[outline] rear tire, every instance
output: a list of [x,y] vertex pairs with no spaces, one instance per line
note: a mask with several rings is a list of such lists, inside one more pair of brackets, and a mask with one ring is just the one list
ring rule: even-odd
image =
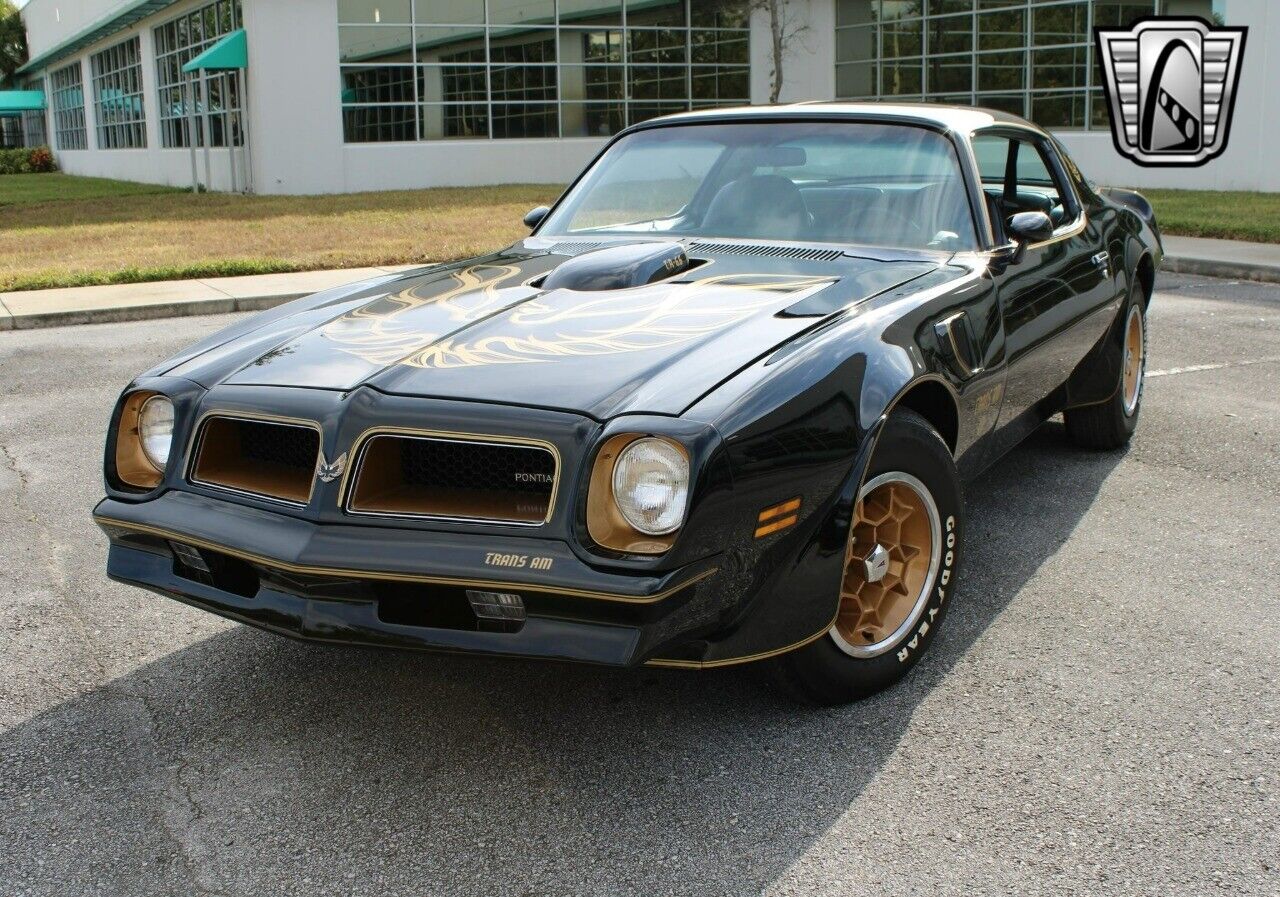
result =
[[860,491],[846,551],[846,567],[838,598],[840,610],[830,630],[819,639],[772,662],[776,680],[797,699],[820,705],[839,705],[870,696],[903,678],[933,641],[955,587],[963,534],[961,487],[953,459],[945,442],[923,417],[908,409],[895,411],[886,422]]
[[1140,284],[1134,283],[1123,311],[1119,350],[1122,356],[1116,389],[1110,398],[1101,403],[1065,410],[1064,418],[1067,435],[1077,445],[1089,449],[1110,450],[1121,448],[1129,442],[1136,428],[1141,408],[1147,354],[1145,295]]

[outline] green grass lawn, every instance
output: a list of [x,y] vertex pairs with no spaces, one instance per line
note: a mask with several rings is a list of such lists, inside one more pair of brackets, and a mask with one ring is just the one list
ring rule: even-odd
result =
[[45,173],[41,174],[17,174],[0,176],[0,205],[17,205],[76,200],[82,200],[164,193],[180,192],[178,188],[106,179],[74,176],[61,173]]
[[[59,174],[0,175],[0,291],[451,260],[477,255],[506,245],[527,232],[519,221],[528,208],[554,200],[561,187],[529,184],[318,196],[246,196],[235,194],[195,194],[176,188]],[[1280,194],[1147,190],[1164,233],[1280,243]]]
[[315,196],[251,196],[217,193],[194,194],[170,188],[51,174],[0,176],[0,291],[455,260],[505,247],[527,232],[520,220],[531,207],[551,202],[562,188],[552,185],[515,185]]
[[1269,243],[1280,243],[1280,193],[1220,192],[1148,189],[1140,191],[1153,203],[1160,228],[1164,234],[1231,239]]

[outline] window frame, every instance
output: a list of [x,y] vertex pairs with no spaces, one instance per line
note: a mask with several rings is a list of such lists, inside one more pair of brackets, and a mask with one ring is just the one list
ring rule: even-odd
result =
[[[89,57],[93,102],[95,130],[98,150],[144,150],[148,148],[146,102],[143,77],[143,54],[140,35],[136,35],[104,48]],[[109,120],[103,117],[104,93],[108,89],[118,89],[122,106],[126,101],[131,108],[133,98],[137,101],[136,115],[130,107],[127,116]],[[132,81],[136,81],[136,90],[124,90],[133,86]],[[127,138],[121,143],[121,136]]]
[[[210,110],[211,82],[222,77],[201,72],[196,78],[188,78],[181,70],[181,66],[244,25],[241,0],[209,0],[152,26],[151,30],[159,145],[164,149],[187,149],[193,145],[192,122],[194,117],[194,146],[201,149],[214,130],[214,120],[230,123],[231,139],[236,147],[244,146],[241,84],[230,85],[230,81],[239,81],[238,75],[228,78],[228,90],[217,89],[221,108]],[[226,148],[228,140],[225,127],[220,124],[217,139],[210,143],[210,148]],[[179,115],[165,114],[175,91],[182,111]],[[220,14],[224,6],[230,8],[230,29],[223,30]],[[214,32],[211,36],[204,26],[208,21],[204,13],[213,9]],[[177,81],[170,81],[166,69],[171,59],[178,71]],[[198,40],[193,37],[192,22],[201,20],[201,34]],[[196,111],[194,115],[186,108],[189,101]],[[172,42],[163,34],[168,31],[173,34]],[[189,96],[188,81],[195,81]]]
[[[1094,121],[1106,100],[1099,96],[1101,83],[1093,37],[1094,25],[1158,14],[1159,0],[1132,0],[1099,4],[1098,0],[1009,0],[999,7],[971,3],[966,11],[932,2],[888,19],[880,15],[881,0],[864,0],[847,8],[837,3],[834,68],[837,100],[866,101],[941,102],[993,107],[1013,112],[1047,129],[1092,132],[1110,129],[1105,119]],[[935,59],[965,55],[938,48],[938,27],[962,26],[967,17],[972,23],[968,31],[972,41],[970,89],[961,91],[935,82],[939,73],[952,78],[952,85],[963,80],[954,64],[939,71],[932,63]],[[1083,82],[1072,86],[1036,87],[1033,77],[1035,53],[1047,50],[1073,50],[1083,58]],[[919,25],[923,34],[922,54],[910,57],[912,71],[919,70],[920,91],[914,91],[916,77],[912,75],[897,94],[887,73],[903,74],[903,59],[886,57],[881,51],[885,32],[898,33]],[[1082,30],[1052,34],[1035,30],[1037,16],[1042,24],[1066,11],[1073,18],[1082,14]],[[1004,63],[1018,57],[1019,86],[1006,86],[999,70],[987,66]],[[870,84],[849,82],[848,88],[869,87],[866,93],[840,91],[846,73],[850,80],[868,76]],[[1002,36],[993,43],[983,40],[989,34]],[[1033,117],[1037,109],[1045,120],[1036,121]]]
[[[616,21],[586,21],[552,3],[553,18],[523,26],[526,31],[550,35],[553,56],[525,63],[502,58],[500,51],[523,28],[494,13],[492,0],[478,2],[485,21],[468,23],[444,22],[423,3],[411,3],[408,22],[369,23],[344,14],[340,2],[335,12],[338,29],[405,28],[413,35],[406,59],[383,64],[413,68],[414,99],[400,103],[417,124],[413,139],[376,132],[365,138],[348,121],[349,116],[390,104],[357,100],[339,101],[344,124],[343,145],[479,140],[597,138],[609,135],[597,133],[599,127],[620,129],[668,112],[750,103],[751,34],[750,21],[708,16],[698,8],[702,0],[682,0],[660,11],[680,21],[650,20],[637,2],[617,0]],[[483,57],[472,64],[483,71],[485,99],[455,103],[434,97],[422,79],[447,66],[435,58],[424,58],[418,45],[420,31],[447,28],[477,30]],[[485,125],[473,134],[450,134],[448,127],[437,136],[425,125],[432,109],[444,116],[464,111],[465,115]],[[545,69],[541,89],[547,96],[515,98],[503,96],[503,73],[518,80],[537,69]],[[505,134],[501,123],[520,120],[553,122],[540,133]],[[360,66],[378,67],[378,60],[344,61],[340,52],[337,60],[339,83],[346,87],[346,70]],[[606,59],[590,58],[590,40],[603,40]],[[571,72],[580,72],[582,81],[565,82]],[[683,61],[673,63],[662,57],[673,52]],[[583,43],[581,59],[573,46],[578,40]],[[592,81],[588,76],[608,73],[602,81]],[[612,8],[602,18],[614,19]]]
[[[619,140],[641,131],[724,124],[803,123],[868,124],[922,129],[936,134],[950,144],[960,171],[977,245],[974,250],[957,250],[962,253],[985,252],[1000,248],[990,224],[980,175],[970,142],[963,133],[927,120],[890,116],[803,113],[794,115],[759,113],[658,123],[639,122],[610,137],[599,151],[565,188],[529,235],[536,237],[542,235],[561,208],[592,173],[600,161]],[[727,159],[719,158],[704,180],[703,185],[688,204],[694,206],[708,198],[704,193],[710,183],[719,178]],[[857,244],[837,242],[770,240],[775,243],[811,246],[825,245],[846,247]],[[908,252],[928,252],[922,249],[902,249]]]
[[1075,183],[1062,162],[1053,139],[1039,130],[1008,123],[1000,123],[975,130],[969,136],[969,148],[979,189],[983,196],[982,205],[996,248],[1005,248],[1013,244],[1006,234],[1004,222],[992,219],[990,205],[985,198],[981,169],[972,142],[981,137],[994,137],[1009,140],[1011,146],[1017,146],[1017,153],[1007,154],[1001,189],[1007,191],[1012,177],[1015,188],[1017,183],[1017,158],[1026,146],[1039,155],[1054,182],[1054,186],[1069,215],[1068,219],[1055,228],[1049,239],[1033,245],[1042,246],[1071,236],[1083,228],[1086,222],[1086,213]]
[[[88,129],[83,64],[83,60],[77,58],[72,62],[49,72],[49,105],[52,112],[54,145],[58,151],[86,150],[88,146]],[[73,101],[62,105],[63,98],[70,98],[77,90],[79,94],[78,107]],[[69,75],[60,82],[59,76]],[[69,76],[74,72],[74,80]]]

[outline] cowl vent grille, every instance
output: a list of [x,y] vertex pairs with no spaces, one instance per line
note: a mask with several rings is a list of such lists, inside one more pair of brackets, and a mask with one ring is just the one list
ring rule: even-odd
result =
[[601,241],[589,242],[578,242],[566,241],[556,243],[548,250],[550,254],[569,255],[575,255],[587,251],[603,247],[610,244]]
[[811,248],[753,244],[715,243],[695,242],[689,246],[690,253],[734,254],[761,257],[770,257],[826,261],[836,260],[844,254],[841,250],[827,250]]

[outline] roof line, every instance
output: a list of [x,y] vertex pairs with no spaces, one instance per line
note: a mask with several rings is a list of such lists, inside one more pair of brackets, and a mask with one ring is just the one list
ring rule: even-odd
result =
[[175,4],[179,0],[133,0],[123,8],[91,24],[66,40],[32,59],[16,70],[16,75],[47,67],[102,39],[125,29],[143,19]]

